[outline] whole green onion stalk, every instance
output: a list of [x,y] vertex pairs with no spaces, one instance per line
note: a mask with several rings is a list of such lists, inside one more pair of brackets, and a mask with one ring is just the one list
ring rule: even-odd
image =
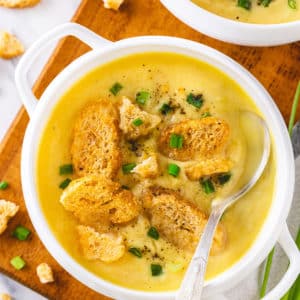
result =
[[[269,253],[266,264],[264,274],[263,281],[260,292],[260,297],[262,298],[265,296],[271,268],[275,249],[274,247],[270,253]],[[298,84],[294,98],[292,108],[288,129],[290,135],[292,135],[293,125],[294,127],[295,122],[296,114],[300,99],[300,82],[299,80]],[[281,300],[300,300],[300,276],[298,276],[297,280],[291,288]],[[297,247],[300,249],[300,228],[299,228],[296,240]]]

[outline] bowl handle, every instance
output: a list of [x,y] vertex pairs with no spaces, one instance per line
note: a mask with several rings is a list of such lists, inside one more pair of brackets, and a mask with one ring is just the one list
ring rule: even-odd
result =
[[15,76],[16,86],[22,101],[30,117],[31,117],[34,111],[37,104],[37,100],[32,91],[27,78],[27,74],[31,66],[38,56],[49,43],[55,40],[71,35],[77,38],[85,43],[93,49],[100,47],[102,47],[107,44],[111,43],[111,42],[99,36],[92,31],[76,23],[66,23],[56,27],[44,35],[31,46],[26,52],[21,59],[16,69]]
[[285,252],[288,257],[290,262],[289,267],[287,271],[279,283],[264,297],[260,300],[269,300],[280,299],[285,294],[295,281],[300,273],[300,252],[295,243],[289,231],[287,224],[285,223],[284,227],[281,233],[278,241],[282,248]]

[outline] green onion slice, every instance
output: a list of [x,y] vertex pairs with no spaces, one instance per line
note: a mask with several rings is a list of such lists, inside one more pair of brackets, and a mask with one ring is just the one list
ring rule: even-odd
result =
[[133,125],[137,127],[143,124],[143,121],[139,118],[138,118],[132,121],[132,123]]
[[172,133],[170,137],[170,139],[169,144],[171,148],[176,148],[181,149],[183,146],[183,136],[181,135]]
[[210,194],[215,192],[215,189],[213,183],[210,179],[205,179],[207,180],[202,180],[201,183],[203,189],[206,194]]
[[296,0],[288,0],[288,3],[289,7],[293,9],[297,9],[297,5]]
[[158,276],[162,274],[162,266],[158,264],[151,264],[151,272],[152,276]]
[[201,118],[204,118],[212,116],[210,112],[208,111],[206,112],[205,112],[201,114]]
[[156,240],[160,239],[159,238],[159,233],[155,227],[150,227],[150,228],[147,233],[148,236]]
[[122,165],[122,170],[124,174],[129,174],[136,166],[136,164],[134,163],[130,163]]
[[180,167],[178,165],[174,164],[169,164],[168,167],[168,174],[173,176],[176,177],[177,177],[180,171]]
[[142,105],[146,104],[146,103],[150,96],[150,93],[146,91],[141,91],[137,93],[136,96],[136,102]]
[[169,105],[170,104],[164,103],[159,110],[163,115],[166,115],[174,109]]
[[66,165],[61,165],[59,168],[59,174],[61,175],[72,174],[73,172],[73,165],[71,164],[64,164]]
[[230,173],[223,173],[225,174],[220,174],[218,177],[218,182],[222,185],[223,185],[228,182],[231,178],[232,174]]
[[241,7],[247,10],[250,10],[252,5],[251,0],[238,0],[237,2],[237,6]]
[[132,247],[130,248],[129,248],[128,252],[129,252],[135,256],[139,258],[143,257],[142,256],[142,253],[140,249],[138,248]]
[[17,256],[13,258],[10,260],[11,265],[15,268],[15,269],[20,270],[24,268],[26,264],[26,262],[19,256]]
[[115,97],[123,87],[120,83],[116,82],[110,89],[110,91]]
[[1,181],[0,184],[0,190],[4,190],[9,186],[8,182],[4,181]]
[[187,102],[195,107],[199,109],[200,108],[201,108],[204,102],[203,95],[201,94],[196,95],[192,93],[190,93],[187,97]]
[[25,227],[21,225],[20,225],[18,226],[17,226],[13,232],[12,236],[13,235],[16,238],[21,241],[27,240],[29,236],[31,233],[31,231]]
[[61,182],[59,186],[59,188],[64,189],[69,185],[72,180],[69,178],[67,178]]

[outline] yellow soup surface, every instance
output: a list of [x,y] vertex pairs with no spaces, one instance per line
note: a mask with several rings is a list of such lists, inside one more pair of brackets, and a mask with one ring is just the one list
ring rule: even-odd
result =
[[248,10],[237,5],[237,0],[220,0],[216,1],[206,0],[191,0],[196,4],[205,9],[211,12],[226,18],[238,21],[250,23],[263,24],[271,24],[284,23],[293,21],[300,20],[300,2],[296,0],[297,6],[294,10],[288,4],[288,0],[272,0],[269,6],[265,7],[256,0],[252,0],[251,8]]
[[[179,286],[192,254],[175,247],[162,238],[155,240],[147,236],[147,221],[141,215],[136,223],[126,229],[127,242],[136,247],[147,247],[153,255],[138,258],[126,251],[125,255],[116,262],[106,263],[97,260],[89,261],[83,257],[78,241],[76,226],[78,222],[72,214],[66,211],[59,201],[62,191],[59,187],[60,183],[68,177],[75,179],[75,175],[59,175],[59,166],[71,163],[70,147],[74,123],[78,114],[87,103],[106,98],[117,104],[124,95],[133,100],[139,91],[149,91],[151,96],[143,107],[145,111],[159,115],[159,109],[162,104],[172,100],[182,105],[184,113],[180,109],[169,116],[173,123],[188,119],[198,119],[205,116],[207,112],[226,121],[231,128],[229,154],[232,163],[232,180],[227,183],[225,189],[230,189],[243,170],[245,160],[251,163],[252,157],[251,152],[247,151],[244,141],[244,136],[237,121],[241,109],[259,113],[253,102],[237,83],[215,68],[205,63],[189,57],[175,54],[154,52],[134,55],[115,60],[95,69],[83,77],[66,92],[54,108],[43,131],[38,152],[36,168],[36,183],[39,197],[46,220],[58,241],[71,256],[86,269],[102,278],[122,286],[138,290],[153,291],[176,290]],[[221,221],[227,233],[226,245],[223,251],[210,257],[206,277],[210,279],[223,272],[239,260],[250,248],[261,229],[272,202],[275,172],[275,163],[272,157],[262,177],[252,190],[225,213]],[[214,195],[204,193],[199,181],[189,181],[182,173],[176,178],[169,175],[164,171],[160,176],[153,180],[154,184],[180,191],[181,195],[198,206],[207,215],[210,211],[210,204]],[[186,98],[190,92],[203,94],[204,104],[199,110],[187,103]],[[130,175],[123,175],[120,170],[118,180],[123,184],[129,186],[134,193],[139,194],[139,187]],[[150,263],[160,263],[164,272],[159,276],[151,276]],[[123,87],[115,97],[109,90],[115,82],[119,82]],[[160,154],[159,159],[160,167],[164,170],[170,160]],[[150,137],[145,143],[153,144],[155,136]],[[184,162],[176,162],[183,169]],[[126,148],[124,153],[126,159]],[[158,258],[163,256],[163,260]]]

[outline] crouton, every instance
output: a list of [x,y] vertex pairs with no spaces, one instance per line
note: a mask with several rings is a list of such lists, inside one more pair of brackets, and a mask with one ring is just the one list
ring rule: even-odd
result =
[[124,1],[125,0],[103,0],[104,4],[104,7],[108,9],[118,10]]
[[225,173],[229,171],[231,166],[231,162],[227,159],[221,158],[214,158],[212,159],[204,160],[200,162],[196,162],[194,165],[190,166],[185,169],[185,172],[187,176],[190,180],[198,180],[202,177],[216,174],[221,173]]
[[[3,31],[0,30],[0,57],[5,59],[9,59],[17,56],[20,55],[24,52],[24,48],[20,41],[14,36],[7,32]],[[1,2],[1,0],[0,0],[0,4]]]
[[39,0],[0,0],[0,6],[3,6],[9,8],[21,8],[30,7],[35,5],[39,3],[41,1]]
[[1,234],[6,230],[9,219],[13,217],[18,212],[19,208],[20,207],[12,202],[5,200],[0,200],[0,234]]
[[[224,121],[214,117],[208,117],[197,120],[188,120],[173,124],[165,128],[160,135],[158,143],[159,149],[163,154],[174,160],[185,161],[193,159],[198,159],[211,158],[222,151],[229,137],[229,125]],[[182,136],[183,140],[182,147],[174,148],[170,147],[170,139],[172,134]]]
[[87,260],[100,260],[108,263],[113,262],[119,259],[124,255],[125,251],[125,247],[123,239],[120,235],[115,234],[111,233],[100,233],[96,231],[92,228],[87,226],[78,225],[77,229],[79,236],[79,240],[82,250],[83,254]]
[[66,210],[71,212],[75,217],[79,219],[82,224],[91,226],[97,228],[104,228],[100,226],[112,223],[117,224],[128,222],[138,216],[140,208],[136,198],[131,191],[123,189],[119,183],[110,180],[103,176],[88,176],[72,181],[64,191],[61,196],[60,201]]
[[136,167],[132,169],[131,173],[135,173],[139,175],[144,178],[154,178],[158,176],[159,169],[158,166],[157,156],[155,155],[153,155],[144,160],[143,162],[137,165],[136,166]]
[[[147,190],[144,199],[144,207],[149,215],[152,226],[156,227],[160,234],[170,242],[181,249],[193,252],[197,245],[201,235],[207,222],[207,217],[204,213],[178,193],[172,190],[156,187]],[[213,255],[219,252],[224,248],[226,234],[223,226],[219,225],[215,234],[211,252]]]
[[[153,115],[141,110],[139,107],[131,103],[131,102],[127,97],[123,97],[122,101],[122,105],[120,107],[120,128],[124,133],[127,139],[134,140],[142,136],[146,136],[161,122],[161,118],[159,116]],[[135,125],[135,121],[141,122],[139,123],[141,124]]]
[[78,176],[97,175],[103,175],[111,179],[116,175],[121,165],[122,157],[119,144],[120,140],[119,123],[119,119],[118,112],[111,101],[107,100],[102,100],[88,105],[81,111],[81,112],[75,123],[73,135],[73,140],[71,146],[71,156],[75,171]]
[[36,269],[37,274],[41,283],[44,284],[54,282],[54,279],[52,270],[50,266],[46,263],[42,263],[38,265]]
[[0,294],[0,300],[11,300],[12,299],[10,295],[5,293],[1,293],[3,294]]

